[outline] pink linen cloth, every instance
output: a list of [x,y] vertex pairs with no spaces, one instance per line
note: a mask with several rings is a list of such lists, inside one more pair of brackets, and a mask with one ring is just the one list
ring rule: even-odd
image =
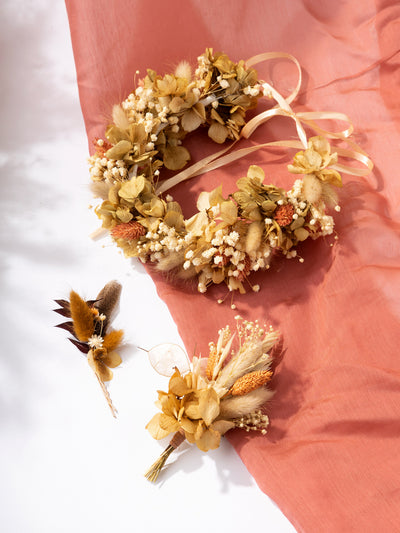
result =
[[[261,285],[261,292],[235,296],[236,310],[216,302],[227,290],[216,286],[201,296],[192,285],[176,285],[150,270],[161,298],[167,303],[190,355],[196,346],[206,356],[208,341],[216,339],[217,329],[233,321],[238,312],[245,318],[266,320],[282,331],[286,352],[274,383],[277,392],[269,410],[272,423],[267,436],[231,432],[228,437],[262,490],[273,499],[299,532],[316,533],[400,531],[399,443],[400,427],[400,357],[399,353],[400,281],[400,178],[400,108],[398,94],[400,83],[400,6],[396,0],[363,1],[291,0],[250,1],[194,0],[144,1],[66,0],[78,78],[81,103],[89,139],[103,135],[113,104],[122,100],[134,87],[135,70],[143,76],[149,67],[162,74],[172,71],[182,58],[192,62],[209,46],[237,61],[265,51],[282,51],[294,54],[303,66],[305,77],[295,110],[333,110],[349,114],[355,125],[355,138],[376,164],[373,173],[365,179],[343,175],[345,185],[340,192],[341,213],[335,215],[338,240],[332,248],[329,239],[306,243],[300,248],[305,263],[276,259],[270,271],[253,276],[252,281]],[[194,211],[197,195],[222,183],[224,193],[230,192],[251,163],[264,167],[267,181],[289,188],[294,178],[285,169],[290,158],[284,150],[264,151],[187,182],[170,191],[183,207],[188,218]],[[294,137],[294,127],[278,119],[262,126],[253,139],[259,142]],[[275,86],[286,95],[293,89],[295,75],[285,64],[271,70],[262,65],[258,69],[262,78],[273,74]],[[208,141],[205,131],[194,133],[188,141],[194,161],[218,148]]]

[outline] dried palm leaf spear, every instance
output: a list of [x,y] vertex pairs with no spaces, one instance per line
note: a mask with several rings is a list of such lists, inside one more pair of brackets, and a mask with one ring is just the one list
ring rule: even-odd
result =
[[[194,357],[187,372],[182,372],[177,365],[173,370],[169,382],[168,392],[158,391],[158,400],[155,405],[162,411],[153,417],[146,426],[153,438],[160,440],[174,433],[168,446],[160,457],[144,475],[151,481],[155,481],[169,456],[184,440],[196,444],[200,450],[206,451],[218,448],[222,436],[231,429],[238,428],[248,431],[260,431],[264,436],[269,423],[268,415],[262,413],[261,408],[275,393],[267,387],[272,378],[277,361],[275,354],[279,334],[270,327],[260,326],[257,320],[253,322],[246,321],[237,315],[236,332],[232,334],[229,325],[220,330],[217,342],[209,344],[210,352],[208,358]],[[149,353],[154,359],[154,348]],[[171,369],[174,364],[171,358]],[[159,354],[161,349],[157,347]]]
[[87,356],[88,363],[94,372],[113,415],[115,418],[117,413],[113,404],[105,383],[111,380],[113,376],[111,369],[120,365],[122,361],[120,355],[115,351],[122,342],[123,330],[109,330],[110,318],[118,303],[121,291],[121,285],[116,281],[108,282],[94,300],[83,300],[75,291],[71,291],[69,300],[61,299],[55,301],[60,307],[54,311],[67,318],[72,319],[56,326],[69,332],[73,337],[69,339],[79,350]]

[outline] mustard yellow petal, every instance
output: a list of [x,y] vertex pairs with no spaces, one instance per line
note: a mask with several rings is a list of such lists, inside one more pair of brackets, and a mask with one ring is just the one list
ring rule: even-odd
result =
[[163,413],[160,413],[159,420],[159,422],[160,428],[168,432],[167,434],[172,433],[170,432],[178,431],[180,427],[179,423],[174,417],[167,415]]
[[218,448],[220,444],[221,435],[218,431],[208,428],[202,434],[200,438],[196,440],[196,444],[199,449],[206,452],[207,451]]
[[185,380],[181,375],[178,369],[177,369],[173,375],[171,377],[169,383],[169,392],[174,394],[179,397],[183,396],[191,391],[188,387]]
[[107,367],[112,368],[118,367],[122,362],[122,360],[120,356],[117,352],[113,351],[112,352],[108,352],[105,356],[101,357],[101,360]]
[[193,434],[195,431],[197,426],[195,422],[192,421],[185,417],[183,417],[180,421],[180,425],[182,429],[186,432]]
[[166,431],[166,430],[161,428],[160,425],[159,421],[161,414],[162,413],[157,413],[150,421],[146,426],[146,428],[154,439],[159,440],[169,435],[170,432]]
[[220,409],[219,406],[219,398],[216,392],[213,388],[201,390],[199,398],[199,412],[202,418],[208,427],[213,422],[219,414]]
[[226,432],[235,427],[235,423],[229,420],[219,420],[217,421],[212,423],[211,428],[212,429],[219,432],[223,436]]

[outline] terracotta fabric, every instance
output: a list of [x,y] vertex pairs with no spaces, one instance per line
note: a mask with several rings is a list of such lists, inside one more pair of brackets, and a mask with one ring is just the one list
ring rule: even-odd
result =
[[[67,0],[81,102],[89,139],[102,135],[112,104],[122,100],[133,88],[136,69],[143,76],[148,66],[162,73],[171,71],[182,58],[194,62],[207,46],[227,53],[235,61],[266,51],[285,51],[297,56],[306,74],[300,96],[294,107],[298,110],[333,110],[346,113],[355,121],[355,138],[375,161],[375,171],[367,178],[344,177],[345,185],[340,192],[341,213],[335,215],[338,240],[332,248],[330,239],[307,243],[300,249],[305,261],[275,259],[270,272],[253,276],[252,281],[261,285],[261,292],[235,296],[236,310],[216,302],[227,290],[217,286],[201,296],[191,285],[179,286],[152,272],[160,296],[167,303],[189,353],[196,347],[206,354],[208,341],[216,338],[216,329],[232,321],[237,312],[247,319],[263,318],[281,330],[286,351],[275,382],[277,393],[270,407],[271,427],[266,437],[234,432],[228,437],[262,490],[275,501],[299,532],[353,532],[400,531],[399,445],[400,425],[400,356],[398,352],[400,303],[400,233],[400,107],[398,95],[400,83],[400,4],[395,0],[360,1],[294,0],[245,1],[199,0],[139,1]],[[285,170],[289,157],[283,150],[261,152],[181,185],[170,192],[184,207],[186,216],[192,215],[198,193],[223,183],[224,192],[229,193],[250,164],[262,165],[270,181],[289,188],[294,178]],[[290,65],[282,63],[271,68],[260,66],[261,76],[273,80],[276,88],[287,94],[294,87],[295,75]],[[250,142],[294,137],[294,127],[278,118],[261,128]],[[188,141],[195,160],[216,149],[204,132],[195,132]]]

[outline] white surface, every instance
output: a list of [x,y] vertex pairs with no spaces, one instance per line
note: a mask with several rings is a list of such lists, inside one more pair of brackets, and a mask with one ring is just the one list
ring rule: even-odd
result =
[[[0,163],[2,167],[0,205],[1,221],[0,271],[2,280],[1,302],[0,417],[0,528],[3,533],[119,532],[225,531],[238,532],[254,528],[282,533],[295,531],[273,503],[260,491],[231,446],[225,441],[217,451],[203,454],[194,447],[184,446],[158,485],[151,485],[142,474],[166,446],[153,440],[143,427],[156,411],[154,404],[157,388],[165,388],[168,380],[156,374],[138,346],[150,347],[163,342],[181,343],[174,324],[165,306],[156,295],[153,283],[140,266],[125,259],[109,243],[93,242],[87,236],[98,226],[96,216],[86,208],[90,201],[86,163],[87,145],[79,103],[67,18],[64,3],[47,0],[24,1],[3,0],[1,4],[2,38],[1,103],[2,107]],[[71,288],[91,299],[110,279],[118,279],[123,286],[120,310],[114,325],[125,329],[130,344],[124,352],[124,364],[117,370],[110,389],[112,398],[119,411],[118,421],[113,419],[85,358],[66,339],[67,333],[52,326],[63,320],[50,310],[55,306],[51,299],[66,297]]]

